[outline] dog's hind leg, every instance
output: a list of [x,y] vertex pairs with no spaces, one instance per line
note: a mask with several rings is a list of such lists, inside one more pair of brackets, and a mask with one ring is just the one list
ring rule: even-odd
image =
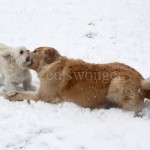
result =
[[143,108],[144,99],[142,95],[141,95],[138,90],[140,88],[136,87],[136,84],[131,79],[124,77],[118,77],[113,79],[110,85],[108,93],[106,99],[107,97],[107,100],[115,103],[121,108],[124,110],[128,110],[133,111],[135,112],[135,116],[140,116]]

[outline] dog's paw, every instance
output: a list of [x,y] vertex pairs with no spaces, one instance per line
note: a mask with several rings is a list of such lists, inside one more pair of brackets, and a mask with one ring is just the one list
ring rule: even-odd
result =
[[6,92],[7,96],[12,96],[16,95],[16,91],[8,91]]
[[141,117],[143,117],[143,113],[141,112],[136,112],[134,116],[135,117],[143,118]]

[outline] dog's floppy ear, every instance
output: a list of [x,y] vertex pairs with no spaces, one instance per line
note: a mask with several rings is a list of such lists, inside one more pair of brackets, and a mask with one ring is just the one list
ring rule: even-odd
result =
[[43,60],[45,64],[46,62],[48,64],[53,62],[61,55],[53,48],[45,48],[43,56]]
[[11,53],[8,51],[2,51],[4,52],[0,52],[0,54],[4,59],[9,60],[11,56]]

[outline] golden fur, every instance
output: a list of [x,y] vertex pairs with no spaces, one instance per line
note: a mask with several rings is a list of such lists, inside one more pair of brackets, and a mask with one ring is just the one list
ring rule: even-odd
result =
[[38,93],[34,95],[32,94],[18,94],[12,97],[7,97],[8,99],[13,100],[25,100],[23,99],[39,101],[40,100],[51,103],[62,102],[64,101],[73,102],[83,107],[95,108],[104,107],[108,104],[114,104],[124,110],[129,110],[134,111],[136,115],[142,111],[144,99],[145,98],[150,96],[149,87],[150,82],[144,79],[137,71],[130,67],[126,65],[121,63],[97,64],[92,64],[79,60],[69,59],[60,55],[56,49],[48,47],[40,47],[34,50],[31,54],[31,62],[25,63],[27,68],[35,70],[38,74],[40,81],[40,87]]

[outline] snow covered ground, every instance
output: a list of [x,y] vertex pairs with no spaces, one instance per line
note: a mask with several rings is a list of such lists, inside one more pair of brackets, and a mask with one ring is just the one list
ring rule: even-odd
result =
[[[0,42],[13,46],[24,45],[32,50],[39,46],[52,46],[59,50],[60,53],[69,57],[85,59],[85,61],[97,63],[105,63],[115,61],[123,62],[133,67],[142,73],[145,78],[150,76],[150,1],[148,0],[62,0],[0,0]],[[59,104],[55,105],[49,104],[42,102],[28,104],[26,101],[22,102],[10,102],[0,96],[0,150],[88,150],[150,150],[150,102],[146,101],[143,113],[145,114],[143,118],[133,118],[133,112],[124,112],[119,109],[112,109],[106,110],[102,109],[96,110],[85,109],[70,103]],[[33,81],[35,85],[39,86],[39,81],[34,71],[33,73]],[[0,87],[1,92],[5,87]]]

